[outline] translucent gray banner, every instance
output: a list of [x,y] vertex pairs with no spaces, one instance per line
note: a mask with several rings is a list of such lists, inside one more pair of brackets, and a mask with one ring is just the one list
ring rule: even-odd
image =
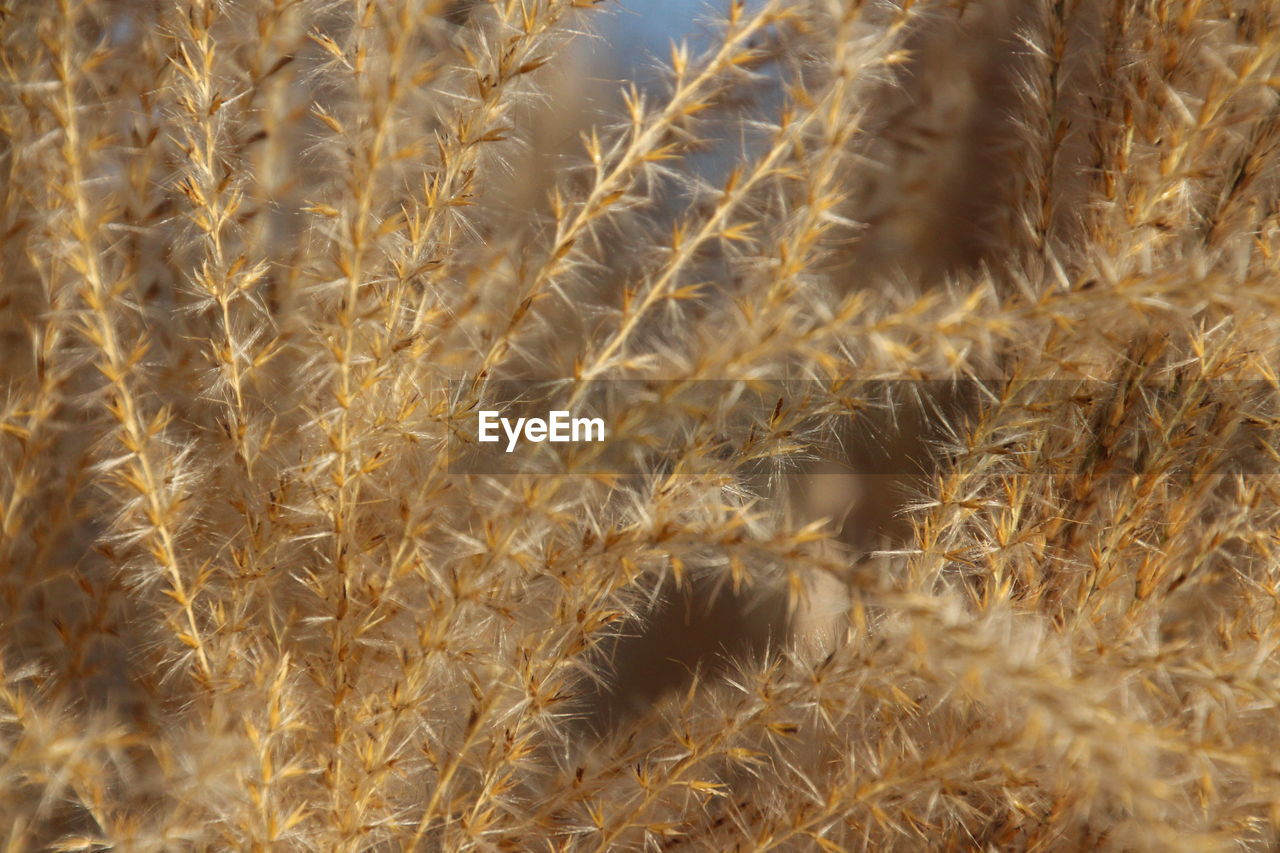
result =
[[783,470],[828,470],[817,462],[893,475],[931,475],[968,455],[983,453],[1013,473],[1048,474],[1068,465],[1130,476],[1157,467],[1170,473],[1256,476],[1277,473],[1276,428],[1280,423],[1280,395],[1270,382],[1175,379],[1167,381],[965,380],[762,380],[551,380],[451,381],[448,389],[449,471],[454,474],[510,475],[528,474],[709,476]]

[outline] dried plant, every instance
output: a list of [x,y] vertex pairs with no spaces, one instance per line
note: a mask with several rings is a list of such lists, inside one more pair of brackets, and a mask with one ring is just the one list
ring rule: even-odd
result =
[[[575,48],[609,7],[586,0],[172,0],[0,1],[0,356],[0,826],[6,850],[1266,850],[1280,845],[1280,385],[1280,291],[1274,279],[1280,226],[1280,6],[1222,0],[730,0],[704,49],[673,46],[660,85],[628,85],[600,109]],[[467,453],[477,410],[500,405],[562,408],[601,417],[610,438],[553,453],[543,444],[486,469]]]

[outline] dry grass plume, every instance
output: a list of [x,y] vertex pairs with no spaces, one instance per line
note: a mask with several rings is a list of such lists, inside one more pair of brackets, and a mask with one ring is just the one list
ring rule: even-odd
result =
[[[1280,6],[1270,0],[768,0],[722,4],[705,46],[673,46],[660,84],[589,97],[573,49],[611,5],[583,0],[0,0],[0,840],[5,850],[501,851],[1270,850],[1280,845],[1280,285]],[[531,453],[523,473],[496,475],[459,466],[464,423],[511,384],[606,419],[611,440],[560,462]]]

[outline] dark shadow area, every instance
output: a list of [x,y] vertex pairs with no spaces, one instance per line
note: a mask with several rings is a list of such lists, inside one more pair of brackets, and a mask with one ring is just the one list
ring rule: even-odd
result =
[[663,583],[654,607],[641,617],[643,624],[633,624],[605,646],[602,654],[605,684],[589,684],[581,697],[586,712],[583,726],[600,737],[641,714],[668,693],[687,688],[696,673],[712,677],[722,674],[735,663],[762,659],[786,634],[786,597],[773,591],[744,588],[735,592],[724,578],[703,577],[678,583],[672,578]]

